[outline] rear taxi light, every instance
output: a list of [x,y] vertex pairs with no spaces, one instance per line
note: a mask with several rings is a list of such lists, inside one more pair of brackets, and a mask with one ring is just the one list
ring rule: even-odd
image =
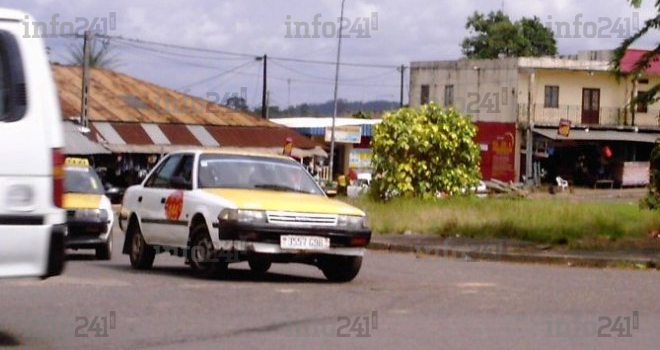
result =
[[350,243],[351,246],[366,246],[368,243],[368,239],[364,237],[352,237]]
[[64,169],[65,157],[62,149],[52,149],[53,171],[53,202],[56,207],[63,208],[64,181]]

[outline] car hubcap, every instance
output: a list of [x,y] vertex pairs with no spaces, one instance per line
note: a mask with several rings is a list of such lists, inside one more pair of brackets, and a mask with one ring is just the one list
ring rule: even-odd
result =
[[132,248],[132,256],[136,261],[138,258],[140,253],[142,242],[141,243],[141,238],[139,234],[135,234],[133,237]]

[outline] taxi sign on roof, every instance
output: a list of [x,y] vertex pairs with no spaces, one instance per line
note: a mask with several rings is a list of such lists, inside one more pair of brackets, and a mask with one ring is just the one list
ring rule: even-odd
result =
[[80,158],[66,158],[65,160],[65,164],[69,166],[73,166],[86,167],[90,166],[89,161],[88,159]]

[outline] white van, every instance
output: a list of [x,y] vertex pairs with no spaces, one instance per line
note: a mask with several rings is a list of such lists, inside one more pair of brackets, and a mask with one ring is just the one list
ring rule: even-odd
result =
[[25,36],[26,18],[33,20],[33,17],[19,11],[0,9],[0,278],[15,277],[48,277],[58,275],[63,271],[66,228],[66,214],[62,208],[63,188],[64,143],[61,114],[50,67],[42,39]]

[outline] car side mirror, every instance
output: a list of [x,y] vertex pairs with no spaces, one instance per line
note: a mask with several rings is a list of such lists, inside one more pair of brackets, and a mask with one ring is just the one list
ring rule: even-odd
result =
[[105,190],[106,195],[110,196],[119,194],[120,193],[120,189],[116,187],[108,186],[106,186],[106,192]]
[[324,191],[327,196],[331,198],[333,198],[337,196],[337,190],[335,189],[325,189]]

